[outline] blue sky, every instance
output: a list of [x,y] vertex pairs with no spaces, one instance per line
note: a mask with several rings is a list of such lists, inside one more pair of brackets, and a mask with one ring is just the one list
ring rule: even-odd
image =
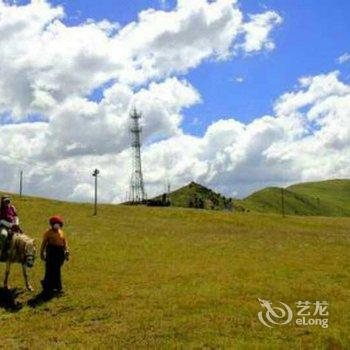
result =
[[[210,123],[218,118],[224,118],[233,117],[244,122],[248,122],[265,114],[271,113],[274,101],[283,93],[292,89],[300,77],[325,73],[337,69],[341,71],[343,80],[349,80],[349,64],[339,65],[336,61],[337,57],[350,50],[350,2],[346,0],[340,0],[336,2],[329,0],[286,0],[245,0],[240,2],[240,7],[247,13],[264,12],[267,8],[276,11],[283,17],[283,24],[276,28],[272,34],[277,48],[271,52],[244,57],[238,56],[226,62],[206,62],[190,72],[185,76],[199,91],[204,99],[202,103],[184,111],[185,118],[183,125],[184,130],[192,134],[201,135]],[[158,9],[162,7],[160,0],[141,0],[135,1],[117,0],[76,0],[64,1],[56,0],[50,2],[56,5],[60,4],[64,5],[68,17],[65,21],[70,24],[77,24],[88,18],[99,20],[106,19],[119,22],[122,26],[136,19],[139,12],[150,7]],[[175,6],[175,1],[167,1],[166,9],[170,9]],[[243,78],[243,82],[237,82],[236,78]],[[200,123],[194,122],[198,118]]]
[[[245,57],[239,57],[223,64],[205,64],[188,76],[195,86],[200,86],[205,104],[194,108],[187,114],[193,116],[197,114],[204,115],[206,120],[210,121],[213,116],[225,116],[234,117],[245,122],[272,112],[273,102],[283,93],[293,88],[300,77],[308,75],[315,75],[328,72],[335,69],[349,71],[345,65],[342,67],[336,63],[337,57],[350,50],[350,23],[349,19],[350,7],[350,1],[337,1],[337,6],[331,1],[296,0],[296,1],[274,0],[262,2],[269,8],[277,11],[283,18],[283,24],[277,28],[272,35],[276,44],[276,49],[271,52]],[[242,2],[242,8],[248,9],[244,12],[257,12],[262,10],[261,1],[248,0]],[[243,77],[244,83],[235,82],[235,77]]]
[[[203,102],[184,111],[183,129],[187,132],[196,135],[202,135],[210,124],[218,118],[234,118],[243,122],[249,122],[263,115],[272,113],[274,101],[283,93],[292,89],[300,77],[316,75],[334,70],[340,70],[344,81],[349,81],[349,63],[340,66],[336,60],[341,55],[350,51],[350,2],[346,0],[333,1],[329,0],[261,0],[246,0],[238,2],[244,13],[257,13],[270,9],[279,13],[283,18],[283,23],[271,33],[277,48],[271,52],[259,53],[244,57],[238,56],[224,62],[205,62],[184,76],[188,80],[198,89],[203,98]],[[150,8],[171,10],[176,4],[175,0],[167,1],[165,5],[159,0],[141,0],[135,1],[117,0],[73,0],[65,1],[55,0],[50,2],[55,5],[63,5],[67,14],[66,23],[76,25],[90,18],[97,20],[106,19],[117,22],[123,26],[136,19],[140,11]],[[19,1],[21,5],[30,1]],[[243,78],[243,83],[236,79]]]
[[[205,115],[205,120],[210,121],[212,117],[220,115],[231,117],[247,122],[264,114],[271,113],[275,99],[287,90],[292,89],[300,77],[307,75],[315,75],[337,69],[345,68],[337,65],[336,58],[350,49],[350,23],[348,15],[350,11],[350,1],[337,1],[338,6],[334,6],[334,2],[323,0],[317,2],[310,0],[288,1],[282,0],[264,1],[266,7],[273,9],[283,16],[283,24],[272,34],[276,44],[276,49],[269,53],[254,55],[250,57],[238,57],[224,64],[205,64],[188,76],[195,86],[201,86],[201,91],[205,104],[194,108],[187,115]],[[262,10],[261,1],[249,0],[242,2],[242,8],[254,13]],[[235,82],[235,77],[243,77],[244,83]]]

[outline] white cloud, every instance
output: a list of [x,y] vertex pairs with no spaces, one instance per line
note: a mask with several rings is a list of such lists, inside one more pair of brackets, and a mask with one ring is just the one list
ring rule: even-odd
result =
[[187,1],[180,1],[175,9],[167,12],[150,9],[140,13],[138,20],[123,27],[105,20],[100,22],[88,21],[77,26],[68,26],[61,21],[65,14],[63,8],[53,6],[44,0],[36,0],[24,6],[10,5],[0,0],[0,68],[0,113],[9,113],[18,120],[25,119],[28,114],[35,113],[50,115],[52,110],[69,96],[87,96],[95,89],[112,80],[131,85],[147,83],[153,79],[164,79],[176,73],[184,73],[197,66],[204,60],[209,58],[219,60],[228,58],[233,52],[233,46],[242,34],[246,33],[247,42],[242,44],[248,52],[269,49],[271,45],[270,33],[279,16],[272,12],[252,16],[249,23],[243,23],[243,15],[234,0],[220,0],[209,2],[205,0]]
[[[63,7],[55,6],[44,0],[34,0],[22,6],[0,0],[0,114],[3,121],[10,124],[0,126],[2,186],[9,190],[16,190],[18,169],[24,168],[26,189],[34,194],[53,197],[86,200],[91,197],[91,168],[101,167],[101,197],[106,201],[123,200],[129,177],[129,155],[128,110],[133,103],[142,108],[144,129],[143,137],[147,146],[144,150],[146,177],[150,194],[163,187],[164,175],[171,177],[174,186],[193,179],[199,179],[216,186],[222,173],[222,186],[228,186],[241,156],[249,159],[252,153],[257,158],[267,141],[251,142],[252,137],[278,137],[280,131],[272,117],[247,125],[231,120],[220,120],[209,128],[203,138],[185,135],[181,129],[183,109],[201,102],[200,93],[184,79],[177,77],[200,65],[205,60],[219,61],[228,59],[239,52],[248,53],[272,49],[274,45],[270,33],[282,21],[277,13],[271,11],[250,16],[248,22],[244,21],[245,15],[234,0],[207,1],[203,0],[179,0],[176,8],[169,11],[146,10],[140,13],[137,20],[123,27],[105,20],[100,22],[90,20],[75,26],[68,26],[64,22],[65,13]],[[91,95],[95,90],[102,90],[102,100],[93,101]],[[242,141],[243,149],[236,146],[237,139]],[[255,163],[247,160],[252,170]],[[259,125],[264,130],[256,131]],[[39,121],[29,122],[33,118]]]
[[272,50],[276,47],[274,43],[270,37],[271,30],[277,25],[282,23],[282,18],[276,12],[272,11],[268,11],[260,14],[249,15],[250,21],[244,24],[242,29],[245,36],[245,40],[243,44],[238,45],[238,47],[243,49],[245,52],[250,53],[262,50]]
[[[276,102],[274,116],[263,116],[248,124],[244,124],[232,119],[220,120],[212,124],[202,138],[192,137],[189,142],[187,136],[172,138],[146,151],[156,153],[153,165],[157,161],[157,170],[166,168],[167,155],[176,161],[169,166],[174,184],[180,184],[189,179],[194,179],[229,194],[234,190],[241,196],[268,185],[285,185],[300,181],[318,180],[327,178],[348,177],[350,170],[349,160],[350,152],[350,86],[341,82],[337,72],[302,79],[296,91],[284,94]],[[149,177],[152,184],[162,181],[163,175],[158,178]],[[183,163],[177,160],[184,159]]]
[[335,71],[328,74],[323,74],[313,77],[305,77],[300,79],[299,82],[300,89],[295,92],[286,93],[279,98],[275,105],[275,112],[279,115],[289,115],[296,112],[303,107],[307,107],[317,102],[322,100],[328,96],[333,94],[336,95],[347,95],[349,92],[349,86],[343,83],[339,79],[339,71]]
[[[129,87],[117,83],[105,90],[102,100],[98,102],[89,101],[87,98],[75,96],[66,99],[53,110],[48,122],[38,123],[26,123],[3,126],[4,133],[11,129],[11,134],[5,135],[1,140],[8,148],[18,143],[16,139],[26,137],[21,143],[27,152],[18,153],[20,157],[28,156],[48,160],[87,155],[102,155],[120,152],[129,147],[129,109],[134,105],[142,110],[143,116],[143,138],[147,142],[160,137],[169,137],[179,133],[182,119],[181,113],[182,109],[190,106],[200,101],[200,95],[187,81],[170,78],[161,83],[151,83],[148,88],[144,88],[135,93]],[[33,139],[36,145],[40,139],[40,148],[35,152],[25,145]],[[38,130],[35,126],[40,126],[40,137],[33,134],[32,130]],[[17,150],[18,146],[12,148]]]
[[339,57],[338,58],[337,60],[339,64],[342,64],[347,62],[350,61],[350,55],[349,53],[345,53]]
[[[281,96],[276,102],[274,116],[263,116],[246,125],[232,118],[219,120],[210,126],[202,138],[183,134],[180,128],[166,139],[148,145],[143,148],[145,179],[149,196],[163,190],[166,179],[170,179],[173,188],[190,181],[195,180],[222,191],[228,195],[235,191],[241,196],[267,185],[285,185],[294,182],[339,177],[348,177],[350,168],[348,160],[350,156],[350,125],[349,121],[350,101],[350,86],[340,81],[337,72],[302,79],[297,89]],[[92,195],[92,181],[91,170],[96,167],[101,168],[101,198],[106,201],[119,201],[124,199],[128,186],[130,163],[130,155],[128,149],[122,150],[116,154],[102,150],[99,155],[79,154],[53,162],[38,163],[41,167],[25,165],[26,185],[32,193],[79,200],[88,200]],[[42,148],[47,146],[45,135],[47,128],[46,123],[3,126],[0,132],[1,147],[12,157],[20,156],[30,162],[34,162],[36,156],[40,160]],[[12,190],[16,189],[19,166],[15,160],[5,159],[2,169],[6,170],[4,183]],[[196,95],[190,88],[189,92],[182,99],[182,103],[198,101]],[[174,107],[171,95],[164,97],[164,104],[168,104],[168,110],[175,108],[175,114],[178,107]],[[178,87],[179,81],[170,81],[166,83]],[[150,90],[142,92],[146,102]],[[156,91],[160,86],[154,86],[152,91]],[[89,105],[84,113],[89,114]],[[95,106],[91,106],[93,114]],[[29,141],[37,141],[32,145]]]

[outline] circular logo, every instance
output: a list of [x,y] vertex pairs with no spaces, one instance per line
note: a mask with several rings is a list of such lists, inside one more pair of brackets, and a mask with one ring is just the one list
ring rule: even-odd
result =
[[282,302],[279,302],[280,306],[272,306],[272,303],[269,301],[261,299],[258,299],[260,303],[264,310],[258,313],[258,317],[261,323],[266,326],[270,328],[274,325],[284,325],[290,323],[293,317],[293,313],[290,307],[286,304]]

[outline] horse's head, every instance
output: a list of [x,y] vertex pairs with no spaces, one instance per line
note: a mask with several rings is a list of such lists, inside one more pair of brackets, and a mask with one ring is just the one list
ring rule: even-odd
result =
[[26,242],[25,249],[25,263],[28,268],[32,268],[34,266],[36,251],[34,240],[29,240]]

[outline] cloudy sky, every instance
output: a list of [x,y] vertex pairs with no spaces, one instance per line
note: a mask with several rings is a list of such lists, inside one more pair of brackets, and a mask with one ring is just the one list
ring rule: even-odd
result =
[[130,177],[130,142],[128,113],[133,104],[143,111],[143,154],[146,188],[149,196],[163,191],[168,180],[173,188],[194,180],[226,194],[241,197],[263,187],[273,185],[285,186],[293,182],[350,177],[350,23],[348,16],[350,5],[347,0],[332,1],[278,0],[180,0],[176,1],[156,0],[125,1],[105,0],[56,0],[8,1],[0,0],[0,184],[2,190],[17,192],[19,171],[24,170],[26,194],[80,201],[91,200],[93,188],[92,170],[97,167],[101,170],[100,193],[105,202],[119,202],[125,198]]

